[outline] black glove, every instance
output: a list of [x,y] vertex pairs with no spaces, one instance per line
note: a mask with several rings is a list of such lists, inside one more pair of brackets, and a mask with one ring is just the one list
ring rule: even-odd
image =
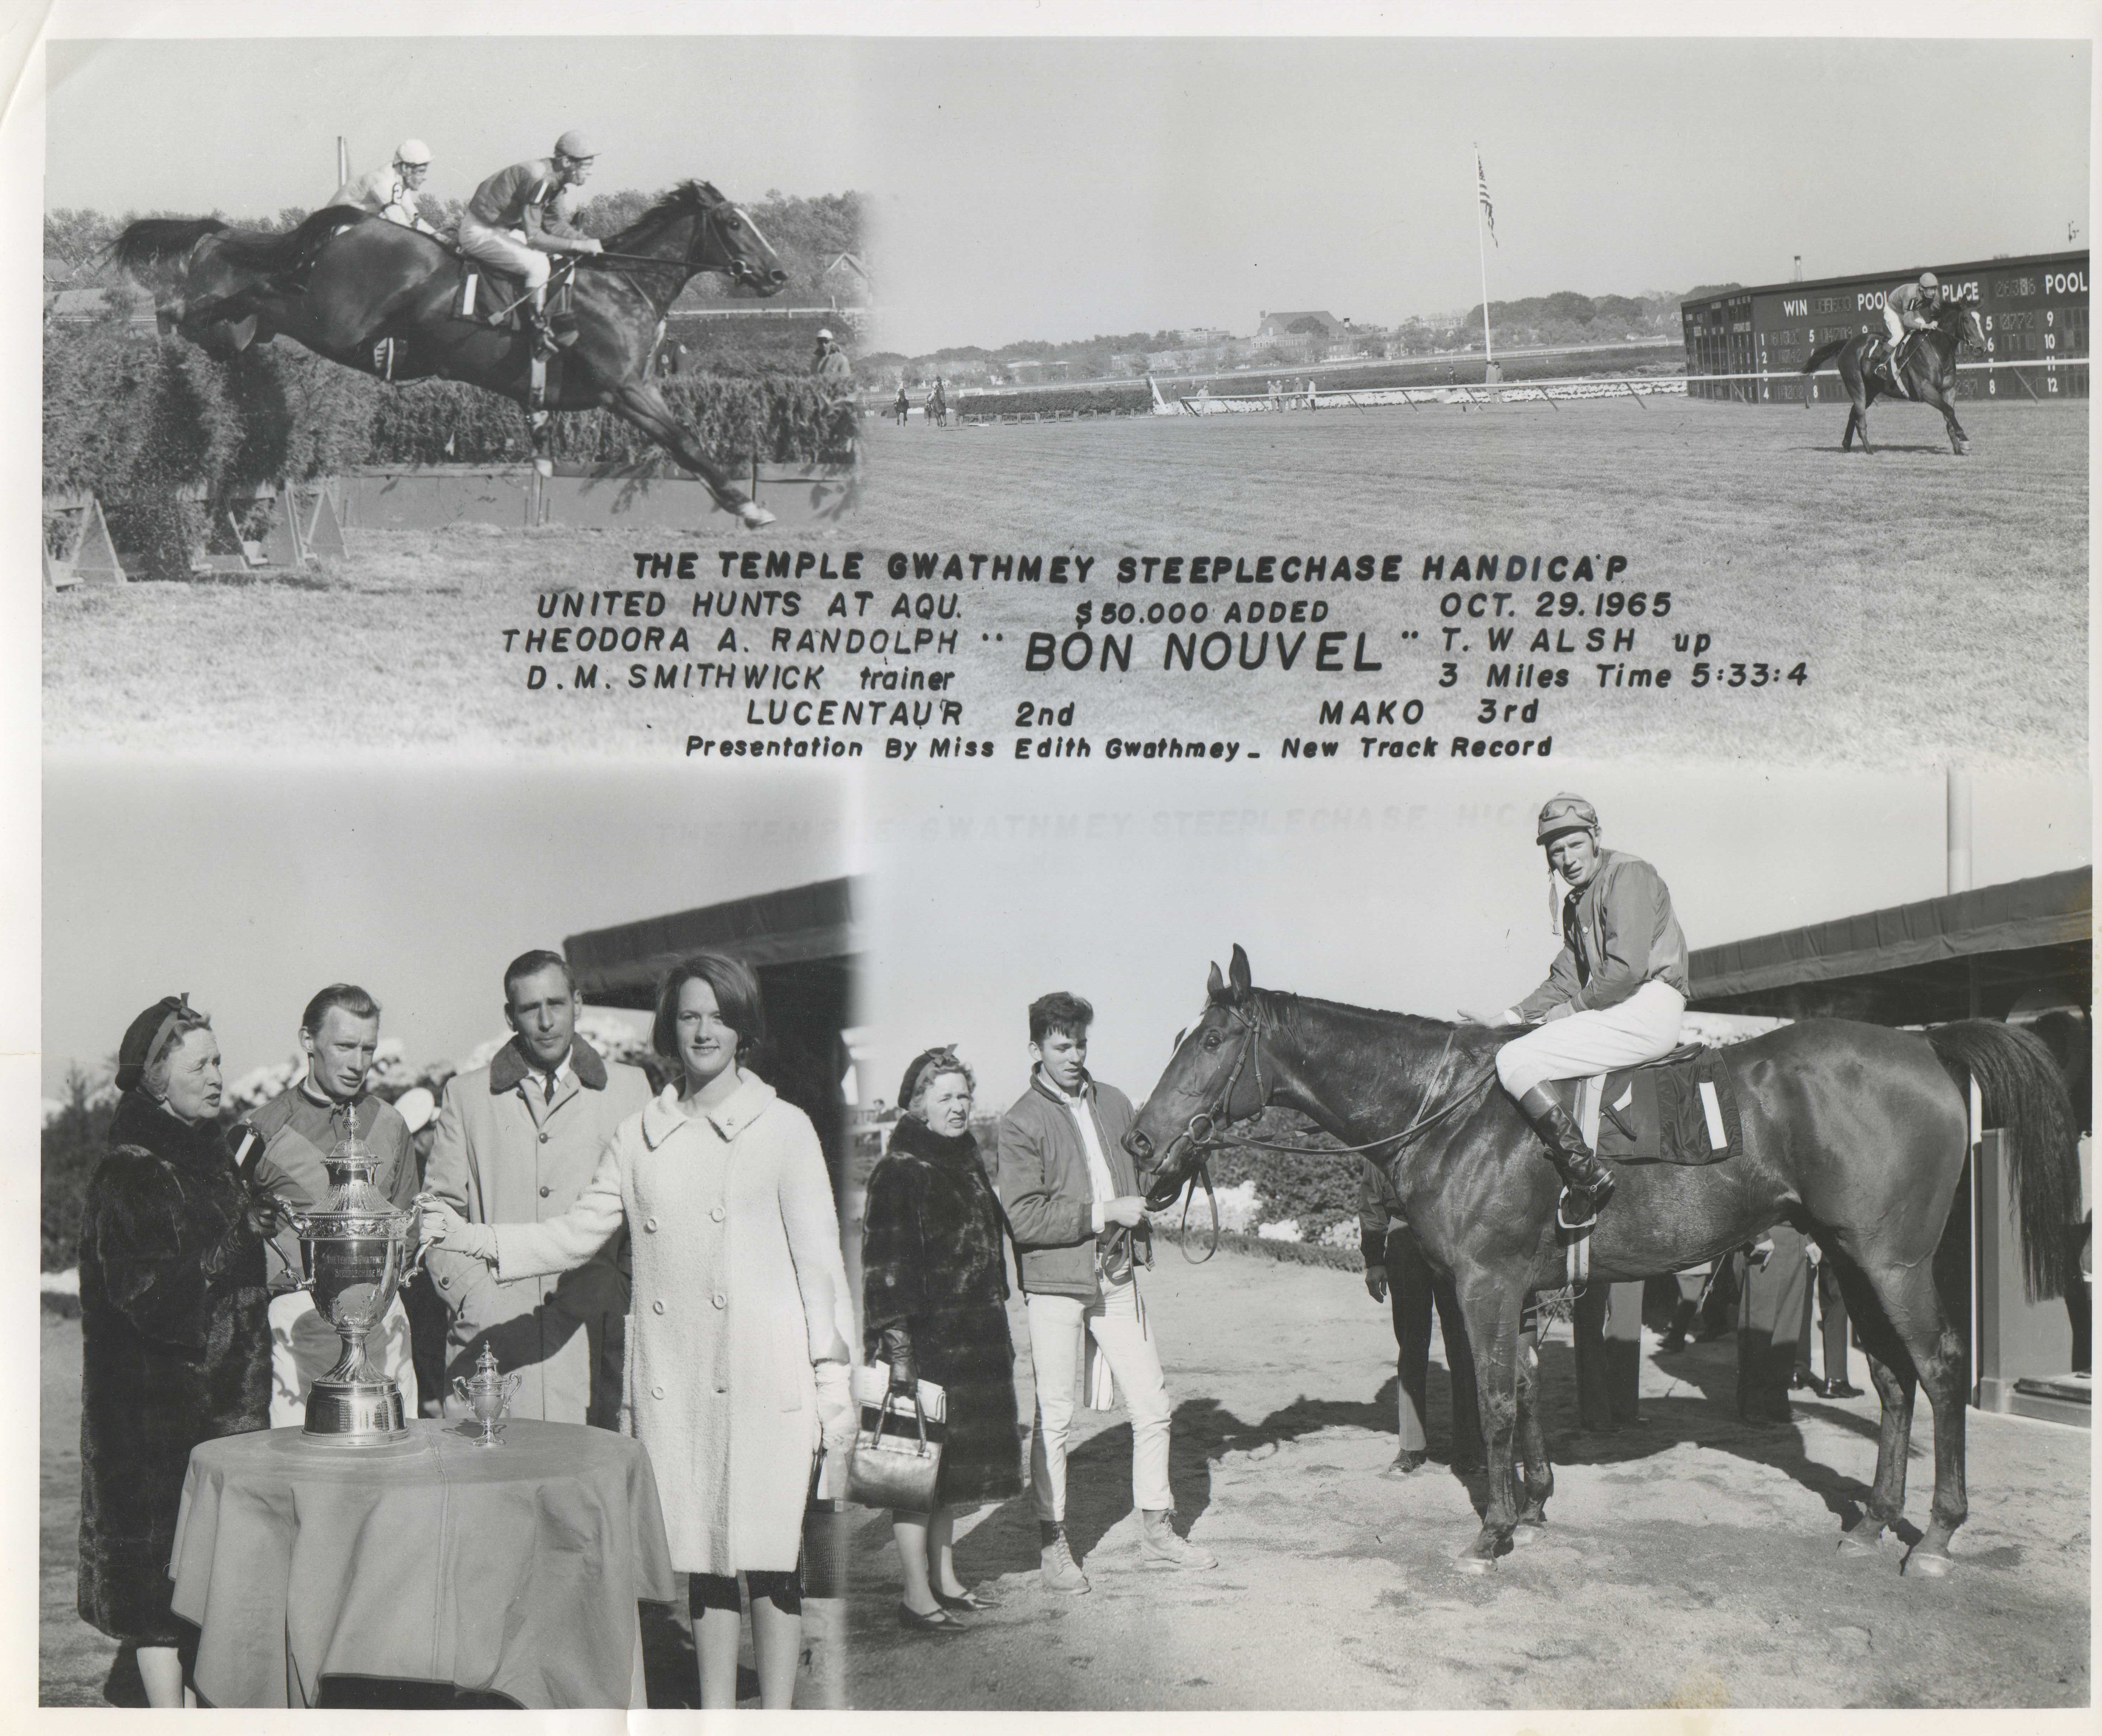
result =
[[889,1390],[893,1394],[911,1396],[916,1392],[917,1378],[916,1361],[909,1331],[901,1324],[882,1328],[879,1339],[879,1357],[890,1365]]

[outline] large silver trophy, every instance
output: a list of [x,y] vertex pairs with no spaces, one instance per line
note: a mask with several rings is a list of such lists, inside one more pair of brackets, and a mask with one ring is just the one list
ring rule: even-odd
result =
[[329,1188],[322,1205],[305,1210],[279,1202],[301,1241],[304,1288],[312,1292],[318,1312],[337,1330],[344,1348],[337,1364],[314,1383],[306,1403],[304,1432],[317,1444],[354,1447],[384,1445],[410,1438],[399,1384],[366,1359],[366,1336],[383,1320],[400,1285],[416,1270],[424,1250],[416,1244],[415,1212],[398,1210],[375,1183],[381,1157],[359,1138],[352,1111],[344,1137],[324,1159]]

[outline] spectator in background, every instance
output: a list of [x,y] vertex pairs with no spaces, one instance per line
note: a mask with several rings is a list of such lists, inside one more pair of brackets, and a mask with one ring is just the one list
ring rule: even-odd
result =
[[120,1043],[115,1084],[122,1094],[109,1130],[111,1151],[94,1171],[84,1199],[78,1266],[82,1312],[81,1508],[77,1607],[83,1621],[134,1648],[149,1704],[158,1708],[195,1705],[184,1676],[197,1631],[171,1613],[170,1561],[190,1451],[202,1441],[270,1426],[271,1349],[264,1248],[275,1215],[248,1191],[218,1117],[224,1097],[220,1050],[207,1017],[188,1008],[186,996],[166,997],[134,1019]]
[[1807,1296],[1800,1322],[1797,1361],[1792,1386],[1807,1389],[1819,1397],[1843,1399],[1860,1396],[1860,1390],[1849,1383],[1847,1355],[1849,1320],[1836,1268],[1814,1240],[1806,1242],[1806,1255],[1812,1270],[1810,1285],[1821,1332],[1822,1377],[1812,1370],[1812,1310]]
[[811,366],[812,372],[834,389],[842,391],[850,389],[852,382],[852,364],[837,343],[830,328],[821,328],[818,334],[817,344]]
[[1742,1268],[1738,1330],[1738,1414],[1740,1420],[1755,1424],[1787,1425],[1794,1421],[1789,1396],[1804,1311],[1808,1306],[1810,1275],[1806,1237],[1786,1223],[1776,1223],[1760,1241],[1736,1256]]
[[955,1573],[951,1540],[957,1512],[1020,1494],[1022,1483],[1002,1213],[969,1126],[974,1079],[951,1046],[926,1050],[907,1067],[897,1097],[902,1112],[868,1183],[862,1254],[865,1356],[889,1365],[890,1391],[910,1396],[924,1379],[946,1393],[944,1441],[933,1511],[926,1515],[894,1512],[892,1524],[904,1578],[900,1623],[910,1630],[961,1631],[955,1614],[990,1608],[992,1598],[965,1587]]
[[[546,1222],[569,1211],[591,1179],[609,1141],[651,1098],[648,1078],[639,1068],[605,1061],[574,1030],[582,1001],[561,953],[534,949],[512,960],[503,973],[504,1016],[513,1036],[486,1067],[456,1075],[446,1085],[424,1188],[474,1224]],[[447,1339],[449,1374],[469,1378],[486,1343],[504,1369],[521,1375],[513,1414],[556,1422],[616,1427],[621,1395],[617,1384],[630,1287],[620,1260],[626,1239],[617,1236],[579,1267],[530,1281],[500,1284],[481,1261],[454,1250],[432,1249],[426,1265],[451,1316]]]
[[[299,1039],[307,1061],[302,1076],[248,1119],[264,1145],[256,1167],[256,1187],[295,1207],[312,1210],[325,1204],[330,1188],[323,1159],[353,1135],[380,1161],[375,1183],[399,1210],[410,1210],[419,1188],[409,1131],[399,1112],[367,1088],[379,1041],[381,1009],[367,992],[355,984],[338,982],[316,993],[303,1013]],[[335,1365],[343,1349],[335,1328],[319,1314],[311,1294],[303,1290],[275,1296],[268,1308],[273,1340],[272,1427],[302,1425],[312,1384]],[[372,1334],[369,1355],[400,1386],[409,1415],[419,1414],[419,1394],[406,1309],[398,1292]],[[296,1276],[303,1269],[299,1237],[286,1224],[273,1243],[274,1257],[284,1270]]]
[[895,403],[894,409],[897,425],[901,428],[906,427],[908,420],[910,406],[906,387],[901,383]]
[[1434,1304],[1443,1342],[1452,1423],[1451,1468],[1464,1476],[1486,1466],[1475,1372],[1464,1324],[1450,1279],[1435,1277],[1408,1229],[1384,1165],[1367,1156],[1361,1162],[1359,1227],[1367,1289],[1374,1301],[1390,1301],[1398,1350],[1397,1371],[1399,1443],[1397,1458],[1382,1475],[1390,1478],[1408,1475],[1428,1460],[1427,1409],[1429,1352]]
[[657,371],[660,377],[676,377],[682,374],[689,352],[688,348],[683,341],[674,340],[663,344],[659,349]]

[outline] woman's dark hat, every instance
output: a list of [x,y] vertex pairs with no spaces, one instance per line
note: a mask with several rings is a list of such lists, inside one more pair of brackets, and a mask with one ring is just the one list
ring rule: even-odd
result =
[[165,1050],[179,1020],[193,1017],[185,991],[182,995],[166,997],[140,1014],[128,1026],[118,1049],[115,1084],[122,1093],[136,1090],[148,1069]]
[[952,1045],[942,1045],[924,1050],[910,1063],[902,1077],[897,1102],[901,1110],[910,1107],[921,1080],[933,1064],[938,1062],[943,1063],[942,1071],[961,1070]]

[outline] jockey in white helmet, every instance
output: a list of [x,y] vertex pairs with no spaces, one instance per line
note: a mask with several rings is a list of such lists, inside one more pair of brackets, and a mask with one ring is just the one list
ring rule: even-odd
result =
[[1916,282],[1904,282],[1888,292],[1882,311],[1887,339],[1882,353],[1890,362],[1895,375],[1897,349],[1907,332],[1927,328],[1940,299],[1940,284],[1934,272],[1923,272]]
[[440,232],[419,215],[420,189],[428,173],[432,155],[428,145],[414,138],[404,140],[395,153],[391,166],[373,170],[346,181],[329,202],[333,206],[350,206],[375,213],[388,220],[434,236]]
[[584,182],[596,152],[583,132],[572,129],[560,135],[552,157],[517,163],[488,178],[477,187],[460,220],[458,238],[462,252],[483,264],[522,278],[531,295],[534,324],[543,344],[574,342],[574,332],[550,333],[545,313],[545,291],[550,273],[548,255],[558,253],[597,254],[604,251],[599,241],[578,234],[570,222],[574,209],[570,190]]
[[1613,1176],[1585,1143],[1576,1121],[1545,1086],[1550,1081],[1642,1064],[1669,1053],[1678,1043],[1689,982],[1689,955],[1667,888],[1654,868],[1637,857],[1599,847],[1597,811],[1581,797],[1564,793],[1545,803],[1539,817],[1536,841],[1546,850],[1550,870],[1568,886],[1559,910],[1564,944],[1544,983],[1524,999],[1490,1019],[1463,1013],[1461,1018],[1487,1025],[1530,1027],[1498,1050],[1495,1063],[1500,1080],[1540,1134],[1572,1197],[1580,1220],[1603,1205],[1613,1190]]

